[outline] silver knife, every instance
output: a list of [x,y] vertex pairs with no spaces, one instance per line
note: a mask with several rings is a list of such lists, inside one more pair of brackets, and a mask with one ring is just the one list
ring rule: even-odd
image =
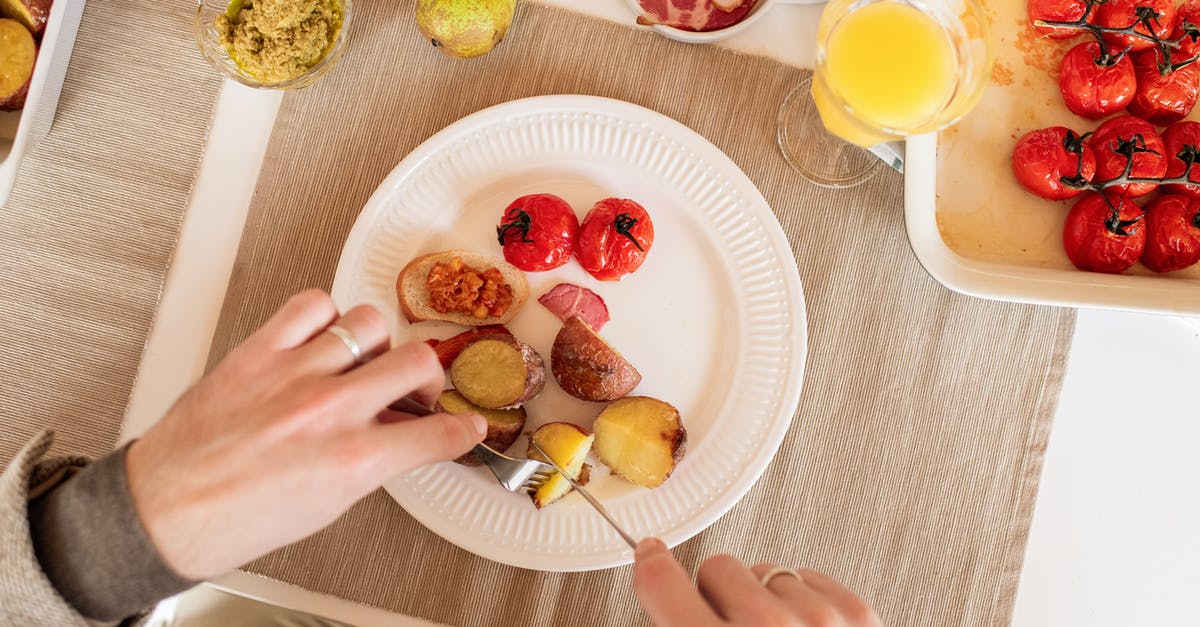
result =
[[535,449],[555,468],[586,501],[594,507],[597,511],[616,531],[632,549],[636,549],[637,542],[617,523],[602,505],[550,456],[535,442],[531,439],[530,444]]

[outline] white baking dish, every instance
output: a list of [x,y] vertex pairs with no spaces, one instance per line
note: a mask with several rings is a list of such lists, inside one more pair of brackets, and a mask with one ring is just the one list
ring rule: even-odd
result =
[[1180,273],[1152,275],[1142,267],[1144,274],[1110,275],[1079,271],[1063,256],[1061,263],[1043,267],[1012,261],[974,259],[963,255],[948,246],[939,230],[936,193],[937,159],[937,139],[933,134],[908,139],[906,153],[905,208],[908,237],[916,257],[933,278],[952,290],[976,297],[1028,303],[1077,307],[1093,307],[1140,312],[1200,315],[1200,278]]
[[86,0],[55,0],[50,11],[24,109],[16,112],[0,112],[0,208],[6,202],[14,186],[23,156],[47,134],[52,123]]
[[[1060,43],[1040,37],[1026,27],[1025,2],[989,4],[997,68],[979,106],[957,125],[939,134],[910,138],[906,146],[905,205],[908,236],[915,254],[933,278],[952,290],[978,297],[1030,303],[1169,314],[1200,315],[1200,265],[1167,274],[1157,274],[1138,264],[1121,276],[1079,271],[1069,262],[1062,247],[1063,222],[1072,202],[1054,202],[1035,197],[1021,188],[1012,173],[1011,154],[1018,137],[1031,130],[1059,124],[1084,133],[1100,124],[1072,114],[1063,104],[1056,77],[1062,53],[1083,39]],[[1188,119],[1200,119],[1199,106]]]

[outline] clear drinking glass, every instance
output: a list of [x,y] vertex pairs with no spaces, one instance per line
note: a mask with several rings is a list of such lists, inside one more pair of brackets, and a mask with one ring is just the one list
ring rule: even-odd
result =
[[786,97],[778,115],[777,142],[787,161],[810,182],[829,187],[849,187],[869,180],[883,165],[881,161],[864,147],[938,130],[956,122],[978,102],[990,76],[993,59],[986,17],[977,0],[830,0],[821,16],[817,36],[816,66],[813,78],[802,82]]

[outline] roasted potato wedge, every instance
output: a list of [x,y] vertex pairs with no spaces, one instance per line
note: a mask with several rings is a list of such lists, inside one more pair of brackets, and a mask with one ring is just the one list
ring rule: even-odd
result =
[[686,442],[686,432],[677,409],[668,403],[644,396],[622,398],[610,404],[601,412],[593,423],[596,456],[616,474],[637,485],[650,488],[658,487],[668,478],[683,455]]
[[603,402],[616,400],[630,393],[641,381],[641,375],[617,350],[610,345],[579,317],[572,317],[565,323],[554,341],[551,354],[551,369],[557,381],[565,392],[582,400]]
[[[509,448],[521,433],[527,418],[524,408],[506,409],[491,409],[480,407],[472,403],[456,390],[446,390],[440,396],[435,407],[437,411],[455,414],[463,414],[476,413],[484,417],[487,423],[487,433],[483,441],[484,444],[502,453]],[[471,451],[454,460],[457,463],[469,466],[477,466],[483,464]]]
[[34,38],[24,25],[13,19],[0,19],[0,110],[17,110],[23,107],[29,88],[36,60],[37,46]]
[[[591,469],[585,462],[595,437],[580,426],[565,422],[552,422],[544,425],[532,434],[531,441],[535,442],[560,466],[582,485],[586,483]],[[559,473],[555,472],[544,484],[531,495],[534,504],[539,510],[561,498],[573,489],[570,482]],[[548,461],[530,444],[527,453],[527,457],[543,461]]]
[[483,408],[500,409],[517,407],[531,399],[541,392],[545,382],[545,371],[543,359],[533,348],[511,336],[497,334],[482,336],[471,341],[452,362],[449,375],[454,388],[469,401]]

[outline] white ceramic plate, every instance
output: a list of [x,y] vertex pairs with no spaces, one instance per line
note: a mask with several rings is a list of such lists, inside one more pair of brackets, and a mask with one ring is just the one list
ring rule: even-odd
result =
[[[722,152],[688,128],[657,113],[625,102],[586,96],[546,96],[505,103],[464,118],[426,141],[396,167],[368,202],[345,244],[332,292],[341,308],[369,302],[389,315],[394,339],[446,337],[462,329],[443,323],[406,324],[398,311],[393,284],[400,269],[416,255],[446,249],[464,249],[500,256],[494,227],[508,202],[524,194],[546,192],[563,196],[582,217],[595,201],[611,196],[630,197],[646,206],[655,223],[656,240],[642,269],[620,282],[598,282],[573,262],[550,272],[530,274],[531,300],[509,326],[516,335],[539,351],[547,362],[560,322],[534,300],[562,280],[592,288],[605,299],[613,319],[601,333],[641,371],[644,379],[634,393],[662,398],[678,407],[689,434],[687,453],[673,475],[657,490],[640,489],[612,475],[593,459],[591,490],[635,536],[657,535],[673,546],[698,533],[732,507],[758,478],[775,453],[798,404],[806,350],[805,304],[792,252],[769,206],[750,180]],[[480,556],[519,567],[555,571],[593,570],[631,562],[632,551],[576,493],[539,512],[525,496],[502,491],[487,470],[442,462],[391,481],[384,487],[417,520],[449,541]],[[528,405],[527,432],[546,422],[564,420],[588,427],[604,405],[569,398],[549,376],[545,391]],[[509,451],[519,456],[527,447],[524,436]]]

